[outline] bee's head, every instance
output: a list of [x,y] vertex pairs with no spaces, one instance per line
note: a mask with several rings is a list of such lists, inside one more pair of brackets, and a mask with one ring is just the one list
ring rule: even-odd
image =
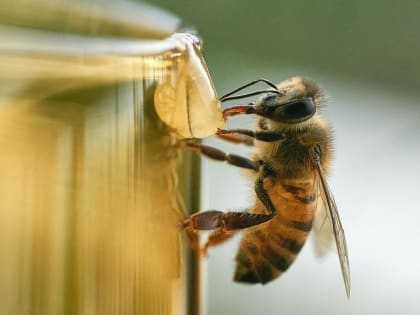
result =
[[279,123],[288,125],[302,123],[313,117],[317,111],[323,95],[320,89],[313,81],[299,77],[294,77],[290,79],[282,82],[277,86],[278,90],[278,93],[267,93],[255,102],[255,114]]

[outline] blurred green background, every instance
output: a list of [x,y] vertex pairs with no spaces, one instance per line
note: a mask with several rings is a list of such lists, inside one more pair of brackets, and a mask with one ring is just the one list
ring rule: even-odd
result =
[[[256,65],[263,62],[271,62],[275,66],[295,64],[304,69],[314,69],[348,76],[357,80],[364,79],[377,83],[388,84],[395,87],[416,89],[420,82],[420,2],[415,0],[395,1],[364,0],[342,1],[329,0],[311,1],[306,0],[284,1],[255,1],[251,0],[235,1],[229,0],[223,1],[157,0],[150,1],[176,13],[196,28],[204,39],[206,52],[211,70],[216,69],[214,55],[224,58],[224,67],[228,67],[237,57],[244,57],[250,60]],[[220,74],[214,70],[216,78]]]

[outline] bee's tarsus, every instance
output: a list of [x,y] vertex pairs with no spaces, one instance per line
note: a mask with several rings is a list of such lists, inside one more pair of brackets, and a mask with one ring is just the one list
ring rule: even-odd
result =
[[227,108],[224,110],[223,111],[223,116],[225,120],[230,116],[234,116],[240,114],[255,114],[256,112],[255,106],[253,105],[237,105],[239,106],[235,106]]

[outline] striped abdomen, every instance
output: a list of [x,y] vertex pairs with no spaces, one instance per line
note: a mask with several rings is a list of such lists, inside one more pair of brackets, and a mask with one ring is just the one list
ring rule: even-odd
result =
[[[277,211],[277,215],[272,219],[266,223],[247,229],[244,233],[236,259],[237,263],[234,281],[253,283],[266,283],[276,278],[286,271],[293,262],[303,246],[311,229],[316,207],[316,200],[313,180],[301,180],[277,181],[267,178],[264,182],[264,186],[268,193]],[[266,213],[267,211],[258,199],[252,212],[259,213]]]

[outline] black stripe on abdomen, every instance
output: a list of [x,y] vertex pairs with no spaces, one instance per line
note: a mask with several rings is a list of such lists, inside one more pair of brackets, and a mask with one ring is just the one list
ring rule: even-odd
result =
[[287,225],[295,229],[306,232],[310,232],[312,228],[312,220],[310,221],[305,222],[297,221],[290,221]]
[[273,248],[269,247],[262,252],[263,257],[267,259],[276,269],[283,272],[287,270],[291,264],[292,260],[287,257],[290,255],[284,255],[275,251]]
[[277,245],[281,247],[294,254],[298,254],[304,245],[304,242],[300,242],[280,235],[274,235],[272,236]]

